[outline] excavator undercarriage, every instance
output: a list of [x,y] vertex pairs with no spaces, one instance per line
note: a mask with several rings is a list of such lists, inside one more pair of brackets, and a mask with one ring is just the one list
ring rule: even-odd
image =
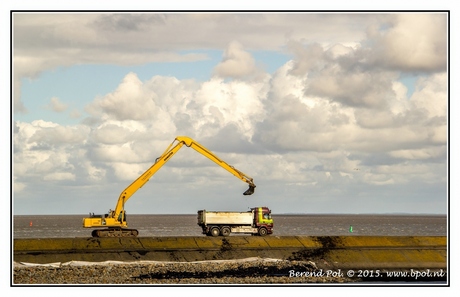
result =
[[118,228],[110,228],[106,229],[102,229],[94,230],[92,232],[92,237],[137,237],[139,233],[138,230],[134,229]]

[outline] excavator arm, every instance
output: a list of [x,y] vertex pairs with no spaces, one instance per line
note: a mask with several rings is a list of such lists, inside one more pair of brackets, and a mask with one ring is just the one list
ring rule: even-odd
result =
[[255,185],[252,178],[220,159],[202,145],[190,138],[185,136],[178,136],[168,147],[165,151],[156,161],[152,166],[130,185],[120,194],[115,210],[115,215],[118,216],[124,207],[124,205],[131,196],[140,188],[168,161],[175,155],[184,144],[188,147],[192,148],[216,163],[243,181],[249,184],[249,188],[242,194],[247,195],[252,195],[256,186]]
[[182,142],[188,147],[192,148],[203,155],[222,167],[231,173],[238,178],[245,182],[249,184],[249,188],[242,195],[253,195],[256,186],[253,182],[253,179],[242,172],[236,169],[219,158],[203,146],[197,142],[190,138],[185,136],[176,137],[176,141]]
[[[124,209],[124,205],[138,189],[139,189],[168,161],[175,155],[183,145],[185,145],[192,148],[228,171],[241,180],[249,184],[249,188],[242,194],[247,195],[252,195],[256,186],[255,185],[252,178],[223,161],[207,149],[202,145],[190,138],[185,136],[178,136],[167,148],[160,157],[157,158],[154,164],[125,189],[120,195],[116,205],[115,209],[110,211],[108,215],[104,218],[101,216],[91,216],[91,218],[83,218],[83,227],[100,227],[104,226],[109,227],[127,227]],[[96,236],[94,232],[92,236]],[[118,236],[116,235],[108,235],[111,236]]]

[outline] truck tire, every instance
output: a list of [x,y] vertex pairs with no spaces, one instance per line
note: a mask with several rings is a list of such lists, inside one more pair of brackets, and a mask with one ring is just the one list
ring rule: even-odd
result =
[[222,228],[221,231],[221,235],[225,237],[230,235],[231,234],[231,230],[230,227],[226,226]]
[[220,235],[220,231],[219,228],[215,226],[216,227],[212,227],[210,231],[211,236],[216,237]]
[[268,233],[267,229],[264,227],[260,227],[262,228],[259,228],[258,232],[259,236],[266,236]]

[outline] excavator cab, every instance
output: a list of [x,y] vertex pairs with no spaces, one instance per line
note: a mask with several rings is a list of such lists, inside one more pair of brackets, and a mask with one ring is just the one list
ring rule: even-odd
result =
[[124,210],[119,213],[117,221],[119,221],[121,223],[126,222],[126,213]]

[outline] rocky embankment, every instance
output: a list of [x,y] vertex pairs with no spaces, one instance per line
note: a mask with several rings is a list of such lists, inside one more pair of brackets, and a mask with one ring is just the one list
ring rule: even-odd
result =
[[114,285],[159,284],[204,284],[209,285],[238,284],[288,284],[311,283],[345,283],[357,281],[340,275],[327,275],[327,271],[318,268],[315,263],[308,261],[294,261],[262,259],[247,259],[235,261],[237,260],[190,262],[135,262],[127,263],[119,262],[87,263],[80,262],[58,263],[51,265],[32,265],[15,263],[13,278],[14,285],[25,284],[110,284]]

